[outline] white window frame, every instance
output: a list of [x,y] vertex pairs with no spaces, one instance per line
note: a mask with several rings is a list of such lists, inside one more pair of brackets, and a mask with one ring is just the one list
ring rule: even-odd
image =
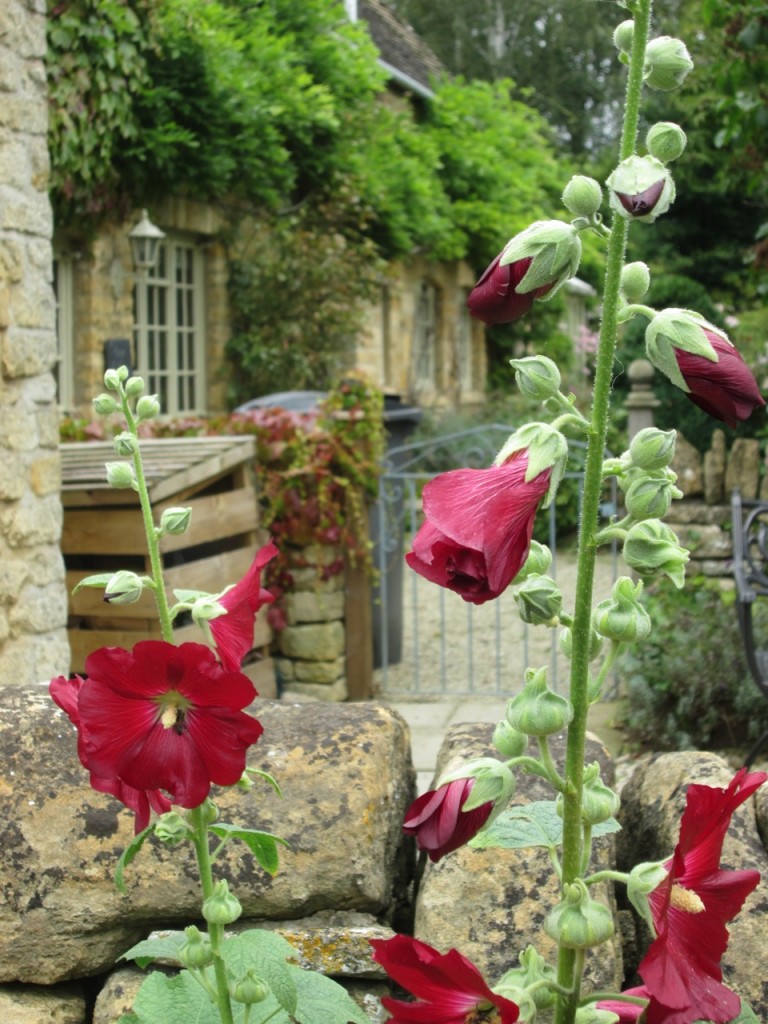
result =
[[205,348],[204,344],[205,316],[203,292],[204,272],[203,253],[187,238],[170,234],[160,243],[156,266],[137,280],[134,290],[134,341],[137,372],[144,378],[148,394],[158,394],[163,414],[175,416],[205,412],[206,405]]
[[54,373],[57,385],[57,403],[62,410],[73,409],[75,399],[74,388],[74,264],[71,255],[61,254],[54,254],[53,268],[54,272],[53,287],[55,297],[57,352],[57,361]]
[[412,363],[413,371],[413,386],[416,393],[433,393],[437,386],[437,342],[438,338],[441,294],[440,289],[429,280],[421,280],[416,295],[414,314]]

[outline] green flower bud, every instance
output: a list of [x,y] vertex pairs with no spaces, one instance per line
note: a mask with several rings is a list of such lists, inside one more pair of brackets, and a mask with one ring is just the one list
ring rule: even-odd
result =
[[128,431],[122,431],[113,438],[113,447],[117,454],[123,456],[132,456],[137,449],[137,442],[135,437]]
[[494,730],[492,741],[494,746],[504,757],[513,758],[521,756],[526,750],[528,743],[528,736],[515,729],[504,719],[498,722]]
[[262,1002],[270,996],[271,990],[267,982],[252,969],[248,969],[245,975],[236,982],[230,985],[230,993],[233,999],[242,1004],[249,1005]]
[[178,812],[172,811],[162,814],[157,820],[155,826],[155,836],[161,841],[173,847],[191,836],[190,828],[184,818]]
[[621,216],[633,220],[651,222],[668,210],[675,198],[675,186],[670,172],[660,161],[651,156],[632,156],[621,162],[608,178],[606,182],[610,189],[609,200],[612,209]]
[[633,439],[628,450],[632,465],[645,470],[654,471],[664,468],[670,464],[674,457],[675,450],[676,430],[662,431],[650,426],[638,432]]
[[518,389],[524,395],[535,401],[543,401],[559,393],[561,382],[560,372],[556,364],[546,356],[540,355],[533,356],[510,360],[510,364],[515,370],[515,378]]
[[602,203],[602,190],[599,184],[595,179],[581,175],[577,175],[571,178],[562,195],[563,202],[567,209],[575,215],[580,217],[591,218],[599,210]]
[[494,461],[494,465],[503,465],[514,453],[523,449],[527,450],[527,468],[525,480],[529,482],[547,469],[551,469],[549,489],[541,507],[548,507],[555,495],[566,466],[568,457],[568,445],[564,436],[556,429],[549,424],[541,422],[532,422],[522,426],[510,436]]
[[107,603],[120,605],[136,603],[142,595],[144,583],[140,577],[132,571],[121,570],[112,575],[104,590],[104,599]]
[[526,682],[523,690],[508,702],[506,710],[506,720],[517,731],[536,737],[544,737],[561,731],[573,718],[573,708],[569,700],[555,693],[548,688],[546,680],[546,668],[537,671],[530,669],[525,672]]
[[[603,638],[592,628],[590,632],[588,651],[588,659],[591,663],[600,654],[603,644]],[[566,658],[571,659],[572,655],[573,642],[572,631],[568,626],[561,630],[559,637],[559,644],[562,652]]]
[[514,289],[519,295],[539,288],[548,287],[546,293],[539,296],[540,301],[547,301],[555,295],[564,282],[576,274],[581,257],[582,245],[576,229],[572,225],[559,221],[550,220],[535,222],[508,242],[499,259],[500,268],[526,258],[531,260],[523,277]]
[[[519,1004],[518,1000],[510,994],[515,988],[519,992],[524,991],[538,982],[545,980],[557,984],[557,971],[530,945],[519,955],[520,967],[514,968],[505,973],[494,988],[495,992]],[[549,1009],[554,1005],[555,997],[554,991],[545,985],[528,994],[532,997],[536,1011]]]
[[551,577],[531,574],[512,592],[520,616],[523,622],[533,625],[541,625],[552,626],[556,625],[562,608],[562,594],[557,584]]
[[618,813],[620,806],[620,799],[618,795],[603,783],[600,777],[600,766],[596,761],[584,768],[581,815],[583,823],[593,826],[614,817]]
[[229,891],[227,879],[220,879],[215,884],[213,894],[203,902],[202,909],[203,916],[209,924],[222,925],[228,925],[237,920],[242,915],[242,907],[236,896]]
[[621,275],[621,290],[626,300],[631,303],[638,302],[644,297],[650,285],[650,274],[649,269],[645,263],[638,261],[624,265]]
[[629,486],[625,494],[625,505],[627,510],[634,519],[639,520],[654,518],[662,518],[668,511],[673,499],[679,499],[683,496],[682,492],[675,486],[676,474],[667,471],[670,475],[644,475],[636,477]]
[[672,122],[660,122],[653,125],[649,130],[646,136],[646,144],[649,154],[665,164],[677,159],[684,151],[687,141],[685,133],[678,125]]
[[[203,824],[208,825],[213,823],[219,818],[219,811],[217,805],[209,796],[200,806],[200,817]],[[187,820],[191,820],[189,815],[187,815]]]
[[614,934],[614,925],[613,916],[608,908],[592,899],[585,884],[581,879],[577,879],[574,883],[565,885],[563,899],[550,913],[544,921],[544,931],[559,944],[569,949],[583,949],[595,947],[608,940]]
[[122,462],[110,462],[105,464],[107,482],[113,487],[117,489],[125,489],[130,488],[137,489],[137,483],[135,473],[133,467],[130,463]]
[[139,421],[148,420],[154,418],[160,414],[161,408],[159,400],[157,395],[142,395],[138,400],[136,406],[136,414]]
[[94,410],[100,415],[110,415],[117,411],[119,407],[115,399],[109,394],[103,393],[95,398],[93,401]]
[[694,311],[675,308],[666,308],[655,315],[646,328],[645,337],[648,359],[678,387],[687,393],[691,390],[680,369],[675,353],[675,349],[686,351],[715,363],[720,360],[711,338],[722,339],[729,344],[729,340],[725,334]]
[[195,925],[185,927],[184,932],[186,938],[179,950],[179,959],[183,967],[190,969],[202,969],[213,964],[214,956],[209,937],[200,931]]
[[633,643],[647,638],[651,630],[651,622],[649,614],[643,605],[638,602],[643,588],[641,580],[636,584],[628,577],[621,577],[614,582],[611,597],[599,603],[595,608],[592,615],[593,626],[600,635],[617,642]]
[[118,390],[121,382],[125,381],[128,376],[128,367],[122,366],[116,369],[108,369],[104,375],[104,385],[109,390]]
[[598,1008],[596,1003],[591,1003],[577,1009],[575,1017],[575,1024],[620,1024],[620,1016],[612,1011]]
[[681,40],[667,36],[661,36],[650,41],[646,49],[644,69],[644,81],[649,87],[662,91],[670,91],[680,86],[694,66],[686,46]]
[[132,376],[126,381],[124,390],[127,398],[136,398],[142,394],[144,389],[145,384],[143,378],[136,376]]
[[160,529],[164,534],[179,535],[183,534],[188,528],[191,517],[192,509],[189,507],[171,507],[163,511],[160,522]]
[[678,589],[683,587],[685,576],[685,565],[689,558],[689,552],[680,545],[674,531],[667,525],[657,520],[648,520],[637,524],[631,528],[624,542],[623,557],[628,566],[643,576],[667,575]]
[[524,579],[534,574],[545,575],[548,571],[552,563],[552,556],[551,552],[547,546],[541,544],[535,540],[531,540],[528,556],[520,571],[514,579],[515,584],[522,583]]
[[511,771],[504,763],[493,757],[474,758],[440,777],[440,785],[466,779],[475,779],[474,783],[469,794],[461,806],[461,810],[467,812],[491,802],[495,805],[486,825],[495,818],[506,805],[516,789],[515,778]]
[[618,25],[613,34],[613,40],[614,44],[619,51],[625,53],[630,53],[632,48],[634,32],[634,21],[630,19],[624,21]]

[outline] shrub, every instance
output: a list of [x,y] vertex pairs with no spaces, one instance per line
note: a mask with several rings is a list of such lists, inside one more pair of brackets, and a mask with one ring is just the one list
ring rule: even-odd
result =
[[748,671],[742,645],[732,591],[723,590],[717,582],[697,578],[678,591],[668,583],[653,585],[642,597],[653,621],[651,637],[623,655],[619,666],[629,696],[624,726],[631,739],[656,750],[711,749],[746,745],[768,728],[768,705],[759,694]]

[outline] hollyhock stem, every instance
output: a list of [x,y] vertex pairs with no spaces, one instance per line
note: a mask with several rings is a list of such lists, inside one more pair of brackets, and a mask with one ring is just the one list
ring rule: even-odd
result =
[[[206,821],[203,812],[203,804],[189,811],[189,819],[193,828],[193,841],[195,849],[203,896],[203,900],[210,898],[214,891],[212,865]],[[224,926],[208,922],[208,932],[214,957],[213,963],[217,994],[217,1002],[222,1024],[234,1024],[234,1020],[227,981],[225,966],[220,954],[221,943],[224,935]]]
[[[611,385],[618,323],[621,276],[628,234],[628,219],[615,216],[608,244],[602,320],[597,353],[592,408],[585,469],[572,643],[570,698],[575,713],[568,729],[565,772],[568,783],[564,796],[562,875],[563,884],[572,884],[581,873],[583,833],[581,810],[587,719],[589,704],[589,653],[597,527],[602,484],[602,469],[609,414]],[[636,149],[644,60],[649,32],[652,0],[638,0],[633,6],[635,18],[620,149],[620,160],[633,156]],[[554,1024],[574,1024],[579,1004],[583,958],[578,951],[560,946],[558,961],[558,983],[573,994],[558,1001]]]

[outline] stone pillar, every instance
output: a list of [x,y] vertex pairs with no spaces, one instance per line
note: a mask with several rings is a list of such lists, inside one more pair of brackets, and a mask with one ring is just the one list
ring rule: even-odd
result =
[[47,94],[44,63],[46,10],[45,0],[4,0],[0,7],[0,310],[0,570],[0,683],[25,685],[68,671],[69,651],[66,635],[67,604],[63,562],[59,546],[62,518],[56,394],[52,372],[56,359],[55,308],[52,286],[52,215],[48,197]]
[[625,402],[625,407],[628,411],[628,437],[630,442],[640,430],[654,426],[654,410],[660,404],[653,394],[652,384],[655,371],[651,363],[644,359],[636,359],[629,365],[628,374],[631,384],[630,394]]

